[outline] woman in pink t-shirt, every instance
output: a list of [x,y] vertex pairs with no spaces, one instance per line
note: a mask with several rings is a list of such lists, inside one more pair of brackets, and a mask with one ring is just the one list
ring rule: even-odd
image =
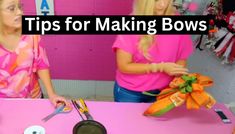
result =
[[[193,50],[192,42],[190,36],[186,35],[119,35],[116,40],[113,46],[113,49],[116,53],[117,66],[118,68],[116,72],[116,80],[114,88],[114,98],[116,102],[154,102],[156,97],[153,97],[142,94],[145,91],[156,94],[166,87],[173,78],[173,77],[178,76],[183,74],[187,74],[188,70],[186,67],[186,61],[191,54]],[[133,14],[136,15],[175,15],[176,11],[172,4],[174,0],[135,0]]]
[[52,85],[50,76],[49,71],[49,65],[45,50],[39,43],[41,37],[32,35],[21,35],[22,23],[21,24],[22,14],[21,5],[19,0],[0,0],[0,98],[42,98],[42,94],[38,80],[39,77],[41,79],[45,87],[50,100],[56,106],[58,102],[65,102],[69,107],[69,104],[66,99],[56,94]]

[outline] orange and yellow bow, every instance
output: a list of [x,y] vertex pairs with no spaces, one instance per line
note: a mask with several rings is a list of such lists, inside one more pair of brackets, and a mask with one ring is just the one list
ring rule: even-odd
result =
[[212,85],[213,84],[213,80],[209,77],[196,73],[191,73],[193,74],[183,75],[184,76],[174,78],[172,82],[170,83],[168,88],[163,89],[160,94],[157,95],[157,101],[152,104],[144,113],[144,115],[149,116],[160,116],[171,110],[176,107],[180,106],[185,103],[186,103],[187,110],[188,109],[198,109],[202,106],[204,106],[207,108],[211,108],[216,102],[214,98],[204,90],[204,87],[208,87]]

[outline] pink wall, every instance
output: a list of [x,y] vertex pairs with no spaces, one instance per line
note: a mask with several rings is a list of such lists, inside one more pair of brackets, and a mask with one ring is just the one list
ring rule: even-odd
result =
[[[111,49],[112,44],[116,36],[114,35],[51,35],[49,36],[47,35],[42,37],[42,41],[45,45],[51,66],[51,74],[54,79],[65,79],[88,80],[114,80],[115,74],[115,59],[114,54]],[[122,15],[129,14],[131,10],[132,0],[55,0],[55,15],[91,15],[93,14],[98,15]],[[35,5],[34,0],[22,0],[25,9],[25,14],[30,15],[35,15],[36,13]]]

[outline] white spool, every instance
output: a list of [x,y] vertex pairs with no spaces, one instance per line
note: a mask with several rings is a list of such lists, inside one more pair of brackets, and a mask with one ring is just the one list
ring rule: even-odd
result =
[[46,134],[45,131],[45,130],[42,126],[38,126],[34,125],[36,126],[31,126],[25,129],[24,134]]

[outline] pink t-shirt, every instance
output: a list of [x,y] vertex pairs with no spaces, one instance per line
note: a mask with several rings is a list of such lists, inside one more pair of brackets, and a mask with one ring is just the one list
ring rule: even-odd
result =
[[[114,43],[113,47],[112,47],[114,51],[118,48],[123,50],[131,54],[132,54],[134,63],[152,63],[171,62],[175,62],[179,60],[186,60],[191,55],[193,51],[193,47],[191,37],[188,35],[157,35],[154,44],[149,50],[149,54],[151,55],[152,61],[146,60],[143,55],[142,55],[138,49],[138,42],[140,38],[140,35],[119,35]],[[117,69],[116,74],[116,80],[119,85],[124,88],[135,91],[146,91],[159,89],[160,90],[167,86],[168,86],[169,82],[173,79],[173,77],[168,75],[165,73],[161,73],[139,74],[125,74],[121,72]]]
[[39,85],[38,78],[37,73],[36,75],[37,70],[44,69],[48,69],[49,67],[48,59],[47,58],[46,53],[43,47],[39,44],[40,38],[39,36],[29,35],[23,35],[15,51],[9,51],[6,49],[0,44],[0,98],[40,98],[41,96],[41,90]]

